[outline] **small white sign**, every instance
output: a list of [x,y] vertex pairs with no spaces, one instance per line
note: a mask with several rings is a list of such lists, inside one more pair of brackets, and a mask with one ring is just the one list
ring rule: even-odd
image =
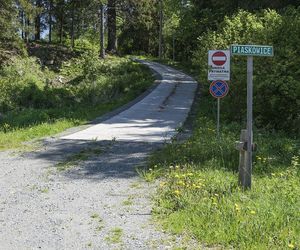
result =
[[228,50],[209,50],[208,53],[208,80],[212,81],[219,80],[227,81],[230,80],[230,51]]

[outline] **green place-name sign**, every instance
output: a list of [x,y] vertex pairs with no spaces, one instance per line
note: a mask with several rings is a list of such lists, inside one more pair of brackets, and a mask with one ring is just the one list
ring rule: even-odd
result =
[[273,55],[273,46],[269,46],[253,45],[231,45],[231,54],[234,55],[253,56],[267,56],[272,57]]

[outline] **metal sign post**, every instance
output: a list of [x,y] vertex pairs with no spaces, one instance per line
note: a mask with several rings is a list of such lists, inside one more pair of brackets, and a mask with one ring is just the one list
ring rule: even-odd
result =
[[220,98],[217,98],[217,138],[220,139]]
[[272,46],[252,45],[231,45],[231,55],[236,55],[247,56],[247,130],[242,130],[240,140],[237,144],[237,148],[240,152],[239,178],[239,184],[244,188],[251,188],[252,180],[252,153],[254,148],[253,141],[253,56],[265,56],[272,57],[274,53]]
[[217,98],[217,137],[219,140],[220,136],[220,99],[224,97],[228,94],[229,88],[228,84],[224,81],[218,80],[217,81],[213,81],[210,86],[210,92],[213,97]]

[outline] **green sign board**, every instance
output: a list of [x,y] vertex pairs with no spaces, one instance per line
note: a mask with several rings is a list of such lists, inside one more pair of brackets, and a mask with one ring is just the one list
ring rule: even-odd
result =
[[252,56],[267,56],[272,57],[274,53],[273,52],[273,46],[269,46],[253,45],[231,45],[231,54],[233,55]]

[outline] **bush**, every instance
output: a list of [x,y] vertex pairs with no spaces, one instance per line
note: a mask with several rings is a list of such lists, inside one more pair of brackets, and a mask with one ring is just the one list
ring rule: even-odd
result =
[[[193,61],[194,65],[201,69],[200,74],[200,78],[202,82],[206,82],[207,72],[207,53],[209,49],[228,49],[231,44],[260,44],[273,45],[275,56],[272,58],[263,58],[255,57],[254,62],[254,109],[255,125],[259,127],[266,127],[270,129],[283,130],[291,134],[300,132],[300,115],[299,111],[300,107],[300,71],[298,66],[300,62],[299,56],[300,50],[299,44],[300,42],[300,9],[288,8],[281,15],[273,10],[265,10],[255,14],[241,10],[233,16],[225,18],[218,31],[209,31],[199,38],[199,45],[193,56]],[[246,57],[232,57],[230,91],[229,96],[224,99],[222,108],[227,119],[241,121],[245,119],[246,105]],[[205,85],[207,89],[209,85]]]
[[9,64],[3,67],[0,72],[0,108],[1,112],[5,112],[16,108],[23,105],[23,99],[29,98],[28,103],[30,106],[35,98],[36,98],[36,94],[43,88],[45,80],[45,74],[41,70],[40,65],[37,63],[35,58],[21,57],[14,57],[10,60]]

